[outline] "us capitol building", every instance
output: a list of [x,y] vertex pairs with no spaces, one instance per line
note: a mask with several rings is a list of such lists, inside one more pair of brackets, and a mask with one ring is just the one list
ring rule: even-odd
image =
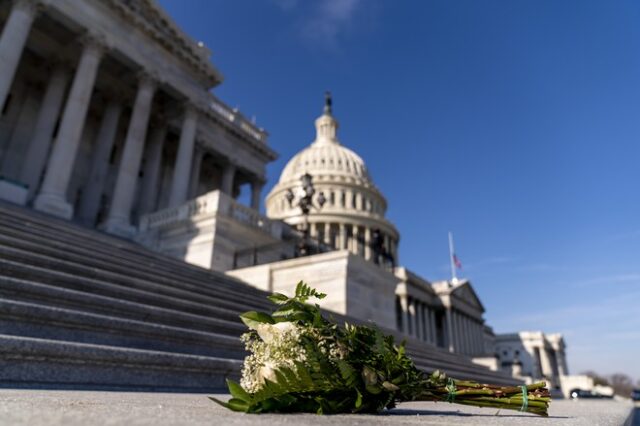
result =
[[[538,334],[495,335],[483,318],[485,308],[469,280],[429,281],[400,263],[398,229],[385,217],[387,201],[374,182],[362,158],[339,141],[338,126],[330,96],[326,98],[323,112],[315,121],[315,140],[290,160],[266,198],[266,216],[260,213],[261,193],[267,181],[266,165],[278,156],[268,144],[268,133],[213,95],[213,89],[222,82],[222,75],[210,61],[211,51],[185,34],[153,0],[2,0],[0,8],[0,200],[131,241],[152,250],[210,270],[223,272],[262,290],[288,292],[302,279],[328,295],[321,305],[328,310],[392,329],[420,343],[463,355],[481,364],[529,381],[545,378],[559,389],[561,377],[568,374],[562,336]],[[251,194],[248,206],[237,201],[242,187],[247,187]]]

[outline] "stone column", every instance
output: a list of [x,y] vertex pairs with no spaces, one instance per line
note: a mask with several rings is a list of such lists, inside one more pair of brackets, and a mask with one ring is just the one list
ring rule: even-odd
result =
[[145,159],[139,207],[140,215],[151,213],[155,211],[160,190],[160,176],[162,161],[162,156],[163,148],[167,133],[167,128],[166,123],[158,123],[154,128],[146,145],[144,157]]
[[463,332],[461,327],[460,316],[458,312],[455,310],[453,311],[454,325],[454,335],[456,342],[456,351],[461,354],[464,353],[464,349],[462,336]]
[[453,319],[452,310],[449,306],[446,310],[446,324],[448,340],[448,348],[450,352],[454,352],[456,349],[454,340],[453,325]]
[[555,377],[554,376],[550,358],[548,354],[547,350],[543,344],[540,348],[541,363],[542,369],[542,374],[543,378],[551,379]]
[[458,322],[457,324],[458,328],[458,333],[460,345],[460,352],[464,354],[468,353],[467,341],[466,340],[467,336],[467,332],[465,328],[464,316],[461,314],[457,314],[457,318]]
[[35,209],[68,219],[73,216],[73,206],[66,201],[66,194],[85,121],[98,69],[103,53],[103,47],[93,38],[86,38],[80,60],[64,110],[56,141],[49,158],[43,183],[39,193],[34,202]]
[[365,241],[364,253],[365,257],[366,260],[370,260],[372,259],[371,238],[371,231],[370,227],[365,227],[365,233],[364,237]]
[[197,197],[198,189],[200,181],[201,167],[203,158],[205,153],[204,149],[201,148],[196,145],[194,149],[191,168],[191,174],[189,182],[188,199],[193,199]]
[[418,300],[417,299],[413,299],[413,304],[412,302],[413,307],[414,325],[414,335],[417,339],[421,339],[420,332],[421,334],[420,325],[420,305]]
[[317,224],[315,223],[309,223],[309,235],[312,239],[316,239],[317,235]]
[[425,329],[424,305],[424,304],[420,302],[419,301],[417,305],[418,317],[419,326],[418,329],[419,339],[424,341],[426,340]]
[[223,172],[221,188],[222,192],[232,197],[233,197],[233,185],[235,176],[236,168],[234,163],[228,163],[224,168]]
[[251,183],[251,207],[255,210],[260,211],[260,202],[262,190],[264,186],[264,182],[257,180]]
[[192,106],[188,105],[185,110],[178,150],[174,171],[171,190],[170,194],[169,207],[173,207],[182,204],[186,201],[190,175],[197,128],[197,112]]
[[451,324],[455,352],[460,353],[461,351],[459,335],[459,330],[457,318],[457,313],[456,311],[452,309],[451,314],[452,323]]
[[27,150],[21,173],[21,181],[29,186],[29,200],[35,195],[48,155],[55,126],[60,113],[61,108],[70,74],[69,70],[64,65],[57,65],[53,70],[52,74],[48,82],[35,125],[34,133]]
[[81,223],[90,226],[94,226],[100,207],[100,202],[109,169],[109,161],[116,135],[122,110],[122,106],[120,102],[116,101],[110,101],[107,105],[102,117],[101,123],[92,153],[91,167],[88,180],[83,191],[80,207],[79,216]]
[[469,353],[468,340],[468,331],[466,327],[466,317],[462,314],[458,314],[458,324],[459,328],[460,344],[462,353],[467,354]]
[[472,342],[473,333],[471,327],[471,323],[469,317],[465,316],[463,316],[463,321],[465,333],[465,338],[467,349],[467,353],[470,355],[474,353],[473,346],[473,340]]
[[471,343],[471,354],[475,357],[478,353],[477,336],[477,332],[476,323],[474,318],[470,318],[469,321],[470,345]]
[[467,318],[467,325],[469,336],[469,355],[475,355],[476,353],[476,347],[475,340],[476,334],[473,328],[473,321],[471,318]]
[[0,40],[0,111],[4,106],[7,98],[23,51],[34,19],[37,11],[37,2],[33,0],[18,0],[14,4],[4,26]]
[[357,226],[353,226],[352,233],[352,252],[355,254],[359,254],[360,249],[359,234],[359,227]]
[[355,205],[353,196],[353,192],[352,190],[348,190],[344,193],[346,194],[345,201],[345,208],[350,209],[356,208],[355,207]]
[[401,330],[405,335],[409,335],[409,331],[408,325],[410,320],[408,304],[407,295],[403,295],[399,297],[400,299],[400,303],[402,311],[403,324],[403,329]]
[[416,335],[416,323],[415,318],[416,314],[415,309],[415,300],[411,299],[408,303],[408,323],[406,324],[411,324],[411,328],[407,328],[409,336],[415,337]]
[[437,334],[436,328],[435,313],[433,309],[430,309],[429,315],[430,321],[431,338],[431,342],[435,345],[437,345]]
[[152,103],[156,87],[156,83],[147,75],[143,74],[140,79],[132,113],[125,141],[124,148],[119,166],[116,182],[108,217],[102,227],[107,232],[126,237],[132,237],[135,233],[135,229],[131,224],[130,217],[137,185]]
[[323,242],[327,245],[329,245],[331,240],[331,224],[327,222],[325,222],[324,227],[324,240]]
[[345,248],[346,240],[346,228],[345,224],[341,223],[339,225],[339,234],[338,245],[339,243],[338,249],[342,250],[343,249]]
[[430,314],[431,310],[429,306],[425,304],[423,312],[424,316],[425,328],[425,341],[430,342],[432,341],[431,333]]
[[563,350],[556,350],[556,356],[558,367],[558,371],[560,376],[564,376],[568,375],[566,360],[565,354]]

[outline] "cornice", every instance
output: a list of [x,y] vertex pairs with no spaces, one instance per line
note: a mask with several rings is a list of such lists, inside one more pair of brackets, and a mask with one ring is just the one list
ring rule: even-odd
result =
[[106,4],[124,18],[157,42],[170,52],[184,61],[205,78],[210,86],[215,86],[222,82],[223,78],[219,71],[209,62],[210,51],[196,42],[183,32],[163,10],[158,6],[154,0],[105,0]]

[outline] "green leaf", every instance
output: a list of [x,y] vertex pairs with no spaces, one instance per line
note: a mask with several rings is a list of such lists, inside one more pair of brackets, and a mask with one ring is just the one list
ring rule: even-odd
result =
[[378,387],[374,385],[367,385],[366,388],[367,392],[376,395],[381,393],[381,389]]
[[274,324],[275,322],[271,316],[265,313],[253,311],[249,311],[244,313],[240,315],[240,318],[246,326],[250,328],[255,330],[258,325],[263,324]]
[[296,285],[295,294],[295,299],[300,300],[298,301],[304,302],[311,297],[314,297],[320,299],[326,297],[326,294],[320,293],[315,290],[302,281],[301,281]]
[[231,398],[228,402],[227,404],[228,408],[232,409],[233,411],[246,412],[250,406],[249,405],[248,403],[240,399],[235,398]]
[[290,300],[289,297],[281,293],[273,293],[273,294],[267,297],[270,301],[274,303],[279,305],[287,303]]
[[357,396],[355,403],[355,408],[357,409],[361,407],[362,405],[362,395],[360,391],[356,388]]
[[208,397],[209,399],[218,404],[228,409],[232,409],[231,408],[227,403],[220,400],[216,398],[212,397]]
[[252,397],[249,393],[244,390],[238,383],[232,380],[228,379],[226,381],[230,394],[235,398],[244,401],[248,403],[251,402]]
[[281,386],[284,388],[288,388],[290,385],[285,375],[280,369],[276,369],[274,372],[276,377],[276,382]]

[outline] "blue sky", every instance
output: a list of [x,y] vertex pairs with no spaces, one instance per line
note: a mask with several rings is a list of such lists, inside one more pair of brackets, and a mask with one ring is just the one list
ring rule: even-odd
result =
[[314,139],[313,121],[321,112],[324,90],[333,91],[334,113],[340,122],[340,141],[363,156],[375,181],[389,201],[388,216],[401,231],[400,262],[430,280],[448,278],[447,231],[453,231],[464,276],[471,279],[486,308],[486,320],[498,332],[539,329],[564,333],[568,347],[569,367],[574,374],[590,368],[604,374],[623,371],[640,380],[640,74],[640,3],[631,0],[603,1],[573,0],[439,0],[417,1],[348,0],[305,1],[301,0],[161,0],[161,4],[186,32],[213,50],[212,60],[226,78],[213,92],[270,131],[270,144],[281,156],[269,168],[269,190],[288,159]]

